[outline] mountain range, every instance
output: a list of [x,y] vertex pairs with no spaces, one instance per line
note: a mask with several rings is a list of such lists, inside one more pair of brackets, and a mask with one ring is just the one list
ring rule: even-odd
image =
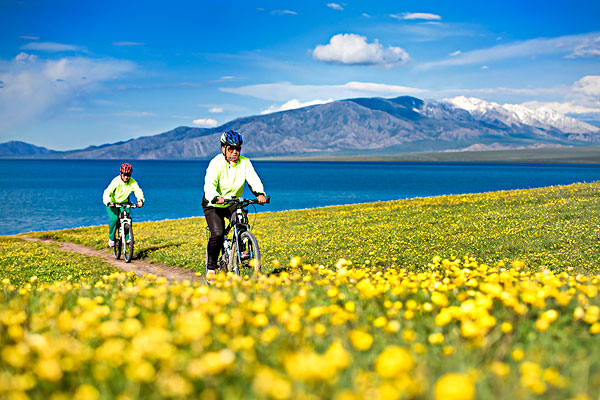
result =
[[502,105],[473,98],[457,97],[440,101],[428,101],[408,96],[393,98],[358,98],[337,101],[269,114],[239,118],[214,128],[180,127],[157,135],[141,137],[122,142],[89,147],[84,149],[60,152],[32,146],[28,149],[12,145],[13,154],[6,154],[7,143],[0,145],[0,156],[8,155],[53,158],[144,159],[210,158],[219,152],[219,137],[221,132],[232,129],[242,132],[244,139],[243,154],[253,157],[319,155],[387,154],[448,151],[515,149],[525,148],[599,145],[600,141],[600,128],[544,108],[533,109],[520,105]]

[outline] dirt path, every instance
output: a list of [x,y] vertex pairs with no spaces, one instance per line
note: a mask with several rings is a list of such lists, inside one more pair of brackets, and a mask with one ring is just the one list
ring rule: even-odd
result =
[[58,243],[62,250],[81,254],[87,256],[93,256],[98,257],[110,264],[126,272],[133,271],[136,275],[151,274],[173,280],[181,281],[185,280],[196,281],[204,283],[205,281],[203,277],[196,276],[193,271],[180,268],[169,267],[158,263],[149,263],[143,260],[133,259],[129,264],[121,259],[115,259],[111,249],[99,250],[83,245],[70,242],[62,242],[44,238],[35,238],[19,236],[17,238],[29,241],[46,242]]

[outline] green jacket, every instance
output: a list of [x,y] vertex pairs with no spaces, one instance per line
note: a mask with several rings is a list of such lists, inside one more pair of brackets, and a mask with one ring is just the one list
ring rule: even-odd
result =
[[227,199],[238,198],[243,194],[245,182],[248,182],[249,187],[254,195],[265,194],[263,185],[261,181],[248,158],[241,156],[236,164],[230,165],[223,155],[219,154],[211,160],[206,171],[204,189],[204,197],[209,202],[208,206],[224,208],[229,206],[222,204],[215,204],[209,203],[216,197],[221,196]]
[[127,202],[131,193],[133,192],[137,200],[143,202],[145,201],[143,192],[136,181],[131,177],[127,183],[123,181],[119,175],[113,179],[109,185],[105,190],[103,194],[103,202],[106,206],[110,203],[123,203]]

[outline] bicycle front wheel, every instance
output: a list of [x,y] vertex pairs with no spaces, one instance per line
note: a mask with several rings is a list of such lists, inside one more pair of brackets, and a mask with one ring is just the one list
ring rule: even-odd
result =
[[260,252],[257,239],[251,232],[245,231],[240,234],[239,241],[234,241],[232,248],[230,262],[230,270],[232,270],[238,275],[244,275],[261,274],[261,261]]
[[119,259],[121,255],[121,239],[119,234],[120,228],[121,227],[117,227],[115,234],[113,250],[113,254],[115,258],[115,259]]
[[131,225],[125,224],[123,229],[124,233],[124,237],[121,239],[123,246],[123,255],[125,262],[129,263],[132,259],[134,247],[134,240],[133,231]]

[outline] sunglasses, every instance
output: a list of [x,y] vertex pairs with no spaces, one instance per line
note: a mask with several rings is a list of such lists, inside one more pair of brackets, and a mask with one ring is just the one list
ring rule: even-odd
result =
[[241,146],[228,146],[227,149],[228,152],[238,151],[239,153],[241,150]]

